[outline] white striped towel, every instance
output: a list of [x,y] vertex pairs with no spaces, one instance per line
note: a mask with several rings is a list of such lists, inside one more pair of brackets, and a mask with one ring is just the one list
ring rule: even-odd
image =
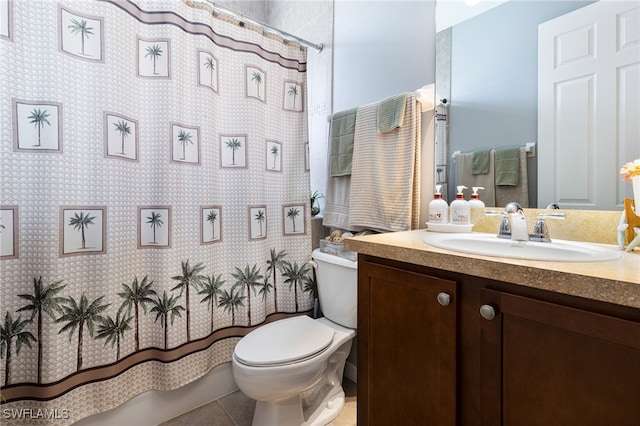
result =
[[420,208],[420,159],[421,117],[414,92],[407,96],[403,125],[393,132],[384,134],[377,133],[378,103],[365,105],[358,108],[355,133],[349,209],[349,219],[351,227],[361,227],[382,231],[400,231],[418,228]]

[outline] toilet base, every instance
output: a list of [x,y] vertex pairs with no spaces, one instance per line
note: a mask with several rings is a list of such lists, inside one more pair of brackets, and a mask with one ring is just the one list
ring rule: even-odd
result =
[[305,414],[302,408],[301,396],[300,395],[281,401],[257,401],[256,404],[252,426],[271,426],[275,425],[284,426],[322,426],[326,425],[336,418],[342,410],[345,404],[345,395],[341,386],[336,387],[317,405],[312,413],[307,413],[308,417],[305,421]]

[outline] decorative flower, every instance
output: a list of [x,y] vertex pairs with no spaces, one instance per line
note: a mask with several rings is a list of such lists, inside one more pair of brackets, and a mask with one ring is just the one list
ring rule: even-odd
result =
[[626,181],[629,180],[633,177],[640,176],[640,159],[637,159],[632,162],[627,162],[629,163],[624,164],[620,170],[620,174],[623,175],[622,181]]

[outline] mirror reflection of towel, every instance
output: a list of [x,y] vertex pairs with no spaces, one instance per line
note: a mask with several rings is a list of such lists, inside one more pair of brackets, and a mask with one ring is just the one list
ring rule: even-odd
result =
[[519,181],[520,168],[519,151],[519,147],[514,148],[495,149],[495,186],[517,186]]
[[490,149],[475,151],[472,153],[471,170],[472,175],[484,174],[489,173],[490,165]]
[[486,189],[480,193],[480,197],[487,207],[491,207],[496,206],[495,181],[494,165],[495,163],[495,152],[489,149],[489,173],[472,175],[472,165],[473,153],[461,153],[456,156],[455,161],[455,186],[459,185],[463,185],[469,188],[476,187],[483,187]]
[[519,203],[524,208],[529,207],[529,200],[527,168],[527,153],[525,147],[518,148],[519,158],[519,173],[518,182],[516,186],[507,185],[501,186],[495,185],[495,196],[496,206],[504,206],[508,203],[514,201]]

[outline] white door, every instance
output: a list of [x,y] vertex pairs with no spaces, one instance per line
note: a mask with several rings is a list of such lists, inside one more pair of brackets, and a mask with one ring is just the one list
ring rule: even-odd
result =
[[631,183],[621,181],[619,170],[624,163],[640,158],[640,1],[602,0],[595,3],[539,25],[538,48],[538,206],[543,207],[550,202],[558,202],[561,208],[612,210],[622,208],[624,197],[631,197]]

